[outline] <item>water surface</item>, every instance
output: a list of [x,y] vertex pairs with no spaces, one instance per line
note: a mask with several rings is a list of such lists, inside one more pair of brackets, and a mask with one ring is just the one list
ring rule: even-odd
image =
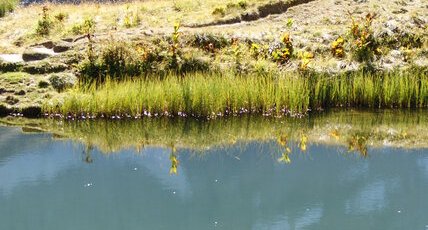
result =
[[[367,144],[368,156],[356,151],[349,151],[346,145],[309,141],[303,152],[299,138],[288,140],[285,146],[275,139],[265,139],[235,140],[228,144],[214,145],[196,149],[190,145],[180,147],[169,138],[160,139],[165,145],[125,146],[116,151],[108,152],[103,148],[75,139],[61,138],[49,133],[23,133],[20,127],[0,127],[0,229],[45,229],[187,229],[405,229],[428,230],[428,148],[399,148],[388,146],[373,146]],[[289,163],[278,162],[287,147],[292,150]],[[176,174],[171,169],[174,164],[177,168]],[[310,126],[304,126],[307,133]],[[115,134],[126,135],[120,132]]]

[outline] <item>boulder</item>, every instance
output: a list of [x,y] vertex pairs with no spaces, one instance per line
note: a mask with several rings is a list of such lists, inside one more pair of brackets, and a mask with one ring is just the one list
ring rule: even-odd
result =
[[53,51],[56,53],[61,53],[67,51],[71,48],[71,44],[67,42],[62,42],[53,47]]
[[52,56],[54,54],[53,50],[45,48],[39,47],[33,47],[35,48],[30,48],[24,51],[23,55],[22,53],[22,58],[25,62],[36,61],[42,60]]

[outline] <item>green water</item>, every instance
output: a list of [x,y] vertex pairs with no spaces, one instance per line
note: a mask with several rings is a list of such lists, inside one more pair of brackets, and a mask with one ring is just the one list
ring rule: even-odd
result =
[[[127,143],[115,152],[106,152],[102,145],[90,145],[76,137],[70,139],[47,133],[23,133],[19,127],[0,127],[0,229],[10,230],[97,229],[181,229],[185,230],[216,229],[394,229],[428,230],[428,148],[399,148],[388,146],[371,146],[375,136],[370,134],[367,146],[369,155],[364,157],[357,151],[348,151],[347,145],[316,142],[309,130],[315,127],[305,124],[304,128],[310,140],[304,153],[300,148],[299,138],[290,139],[287,144],[292,150],[290,165],[277,161],[285,149],[273,138],[261,139],[235,140],[227,144],[208,144],[177,147],[186,140],[174,136],[164,139],[157,136],[157,140],[169,143],[136,147]],[[407,122],[410,127],[424,127],[420,119],[406,119],[401,125]],[[172,159],[178,159],[177,174],[171,173]],[[127,137],[124,131],[117,130],[114,134],[124,136],[123,142]],[[91,136],[91,143],[102,143],[98,141]],[[227,126],[222,126],[222,137]],[[128,139],[138,134],[130,133]],[[80,133],[80,139],[86,138]]]

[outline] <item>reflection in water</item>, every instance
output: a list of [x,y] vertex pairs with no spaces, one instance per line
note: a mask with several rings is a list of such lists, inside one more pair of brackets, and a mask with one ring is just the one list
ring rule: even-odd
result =
[[[53,133],[56,138],[70,138],[85,144],[90,148],[95,147],[105,153],[117,152],[123,149],[134,148],[139,151],[147,146],[156,146],[192,149],[202,151],[215,147],[226,147],[240,142],[277,140],[279,146],[283,146],[281,162],[289,162],[290,153],[305,152],[308,144],[321,144],[345,146],[352,152],[356,152],[367,158],[370,149],[387,146],[393,147],[414,148],[428,147],[428,112],[407,111],[401,112],[397,111],[363,112],[346,111],[342,112],[325,113],[300,119],[296,118],[277,119],[254,116],[234,117],[208,121],[200,121],[192,119],[166,119],[160,118],[150,119],[113,121],[109,120],[87,121],[68,121],[47,119],[39,120],[13,119],[3,118],[0,122],[7,124],[17,124],[23,126],[25,131],[43,130]],[[293,148],[289,143],[299,143]]]
[[[52,136],[44,133],[25,135],[14,128],[0,128],[0,222],[8,229],[33,229],[35,225],[41,229],[55,229],[59,224],[80,229],[172,229],[205,229],[209,228],[232,229],[329,229],[333,226],[345,226],[349,229],[421,229],[428,224],[422,213],[428,212],[428,204],[424,196],[428,191],[428,163],[427,152],[416,148],[428,147],[428,116],[423,112],[405,113],[388,111],[380,113],[364,113],[350,112],[300,119],[274,119],[255,117],[245,117],[208,121],[154,119],[137,121],[93,121],[21,120],[25,133],[40,130],[53,132]],[[403,154],[403,150],[390,147],[411,148],[410,154]],[[358,152],[360,158],[347,152]],[[12,123],[17,120],[6,120],[2,122]],[[76,140],[75,145],[67,139]]]
[[92,152],[94,148],[92,144],[87,144],[84,151],[83,150],[84,158],[84,162],[89,163],[87,164],[93,163],[93,160],[91,156],[91,150]]
[[[428,192],[427,151],[419,149],[409,150],[405,155],[401,149],[389,148],[372,148],[370,157],[364,158],[348,154],[345,146],[340,147],[307,143],[305,154],[298,154],[302,149],[302,132],[295,141],[282,138],[281,144],[276,141],[249,141],[196,152],[192,149],[183,148],[147,146],[138,152],[131,148],[124,149],[113,155],[106,155],[96,147],[91,149],[84,144],[74,144],[70,141],[61,141],[50,139],[48,134],[20,134],[16,128],[0,128],[0,136],[8,136],[6,143],[1,139],[0,162],[0,221],[2,229],[59,229],[107,229],[329,229],[336,225],[348,229],[423,229],[427,222],[428,201],[425,196]],[[292,164],[285,165],[275,161],[286,146],[293,149]],[[81,153],[88,150],[92,164],[83,163]],[[170,175],[172,167],[177,169],[177,174]]]

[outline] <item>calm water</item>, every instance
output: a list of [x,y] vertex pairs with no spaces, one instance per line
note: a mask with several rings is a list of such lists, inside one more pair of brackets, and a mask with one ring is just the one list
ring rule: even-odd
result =
[[291,164],[278,163],[278,145],[273,142],[255,142],[237,143],[228,147],[214,148],[199,152],[179,148],[175,154],[179,161],[176,175],[170,175],[171,150],[160,147],[147,147],[138,152],[133,148],[105,155],[95,148],[88,154],[86,146],[67,140],[54,140],[50,134],[23,134],[19,128],[0,127],[0,229],[14,230],[39,229],[47,230],[88,229],[181,229],[185,230],[218,229],[397,229],[428,230],[428,150],[407,150],[390,148],[370,149],[370,157],[364,158],[357,154],[350,153],[343,147],[308,144],[306,153],[294,153]]

